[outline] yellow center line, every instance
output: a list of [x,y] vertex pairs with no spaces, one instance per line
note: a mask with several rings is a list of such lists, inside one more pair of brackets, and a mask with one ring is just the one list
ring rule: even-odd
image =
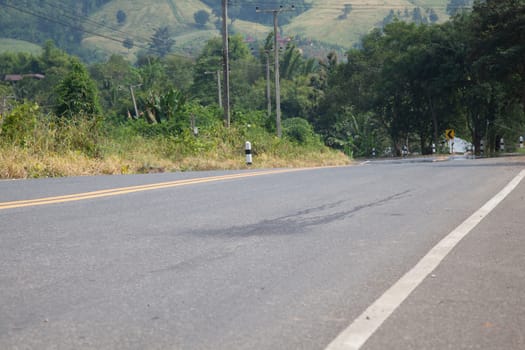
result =
[[305,170],[305,168],[295,168],[293,169],[284,169],[226,175],[192,179],[170,181],[154,184],[140,185],[95,191],[66,195],[25,200],[6,202],[0,202],[0,210],[7,209],[26,207],[62,203],[90,199],[128,194],[131,193],[155,190],[160,189],[176,187],[194,184],[212,182],[235,179],[266,175],[284,173]]

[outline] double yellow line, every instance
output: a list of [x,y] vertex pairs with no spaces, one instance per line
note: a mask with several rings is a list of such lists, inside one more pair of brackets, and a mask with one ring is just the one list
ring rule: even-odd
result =
[[209,177],[165,182],[153,184],[133,186],[88,192],[68,195],[41,198],[37,199],[23,200],[7,202],[0,202],[0,210],[36,206],[54,204],[105,197],[115,196],[132,193],[168,188],[204,183],[243,178],[291,172],[295,171],[306,170],[303,168],[296,168],[294,169],[285,169],[264,171]]

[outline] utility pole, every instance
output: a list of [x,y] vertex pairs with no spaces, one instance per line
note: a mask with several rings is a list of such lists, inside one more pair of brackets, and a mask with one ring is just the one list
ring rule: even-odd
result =
[[217,76],[218,95],[218,103],[220,108],[222,109],[223,107],[222,99],[221,84],[220,76],[221,70],[216,70],[218,71],[214,72],[207,71],[203,74],[216,74]]
[[271,100],[270,79],[270,69],[269,54],[268,50],[265,50],[266,60],[266,86],[267,106],[267,110],[268,118],[270,118],[272,109],[271,106]]
[[277,34],[278,26],[278,16],[280,13],[294,11],[296,7],[293,5],[289,8],[285,8],[281,5],[278,9],[274,9],[262,10],[256,7],[256,12],[265,13],[273,13],[274,35],[274,45],[275,83],[276,97],[275,95],[276,111],[276,123],[277,135],[279,138],[282,136],[281,121],[280,94],[280,87],[279,64],[279,55],[278,38],[277,40],[278,32]]
[[229,68],[229,50],[227,20],[228,22],[227,0],[222,0],[223,23],[222,24],[223,48],[223,70],[225,90],[223,97],[224,117],[224,122],[226,127],[229,128],[230,126],[230,91]]
[[135,112],[135,119],[138,119],[138,110],[136,101],[133,88],[141,86],[143,84],[140,84],[136,85],[130,85],[130,90],[133,103]]

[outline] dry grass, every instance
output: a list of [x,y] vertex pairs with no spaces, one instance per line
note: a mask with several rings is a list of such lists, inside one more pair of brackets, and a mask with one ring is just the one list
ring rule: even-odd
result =
[[0,143],[0,178],[27,178],[111,174],[147,173],[154,172],[224,169],[238,169],[245,168],[244,140],[251,140],[253,149],[253,168],[294,167],[302,167],[349,164],[349,159],[344,154],[331,150],[323,145],[314,135],[310,135],[307,142],[300,145],[285,137],[281,139],[267,132],[264,128],[256,126],[249,127],[233,125],[229,128],[224,128],[220,122],[201,129],[197,138],[188,129],[174,133],[168,133],[145,123],[136,122],[118,126],[100,124],[98,119],[81,116],[70,119],[63,119],[48,115],[38,114],[38,106],[25,104],[15,108],[2,125]]
[[245,155],[241,152],[231,156],[220,155],[220,152],[212,151],[198,156],[194,155],[179,157],[163,157],[151,152],[151,148],[137,149],[125,154],[111,153],[99,158],[91,158],[79,152],[69,151],[62,153],[47,152],[43,153],[35,153],[25,148],[2,146],[0,150],[0,178],[25,178],[56,177],[90,175],[147,173],[181,171],[218,170],[227,170],[253,168],[308,167],[346,165],[350,163],[350,159],[340,152],[328,150],[320,152],[313,151],[301,153],[297,150],[288,156],[265,153],[253,156],[253,165],[249,166],[245,165]]

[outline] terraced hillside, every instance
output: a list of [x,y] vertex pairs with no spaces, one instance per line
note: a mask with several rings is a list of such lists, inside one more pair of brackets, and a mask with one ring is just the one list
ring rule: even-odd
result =
[[6,52],[16,52],[14,53],[20,52],[29,53],[35,55],[40,55],[43,49],[39,46],[25,41],[10,39],[0,39],[0,54]]
[[[361,36],[367,33],[382,22],[392,10],[402,18],[407,10],[410,18],[412,12],[417,6],[422,9],[423,15],[428,10],[433,9],[441,22],[449,18],[445,12],[448,0],[328,0],[313,0],[313,6],[310,10],[295,18],[292,23],[285,28],[287,33],[299,33],[306,37],[346,47],[350,46],[358,42]],[[344,17],[345,4],[352,4],[352,10]]]
[[[83,45],[89,48],[106,52],[116,53],[133,58],[137,51],[148,46],[150,40],[156,29],[165,26],[169,26],[176,42],[174,49],[179,52],[185,52],[189,53],[200,48],[201,44],[211,37],[219,34],[212,23],[216,18],[210,16],[211,22],[204,27],[197,26],[193,18],[194,13],[200,10],[205,10],[211,13],[210,9],[199,0],[186,0],[182,1],[170,0],[113,0],[92,16],[91,21],[104,24],[104,27],[97,29],[97,33],[102,33],[104,37],[98,36],[87,36],[83,41]],[[133,39],[134,46],[130,49],[126,49],[118,40],[122,41],[128,38]],[[119,25],[117,18],[117,14],[120,10],[126,14],[126,20]]]
[[[92,16],[91,20],[106,25],[96,30],[104,35],[121,41],[127,38],[133,39],[134,45],[130,50],[117,41],[97,36],[89,36],[84,39],[83,45],[94,50],[121,54],[133,59],[138,50],[147,46],[156,29],[162,26],[169,26],[175,41],[175,51],[194,56],[206,40],[220,34],[213,23],[217,20],[209,7],[199,0],[113,0]],[[287,25],[282,28],[285,35],[290,36],[299,35],[303,37],[349,48],[359,41],[360,37],[375,27],[380,26],[392,11],[403,19],[412,20],[412,13],[416,7],[427,18],[432,10],[435,22],[442,22],[448,18],[445,9],[450,0],[312,0],[312,8],[296,17]],[[271,31],[271,27],[251,22],[237,20],[230,26],[234,31],[250,36],[262,39]],[[204,27],[195,24],[194,13],[200,10],[204,10],[210,13],[210,20]],[[118,24],[116,13],[122,11],[127,15],[124,23]],[[344,7],[351,3],[351,10],[345,14]]]
[[[220,35],[215,24],[219,19],[213,14],[211,8],[200,0],[111,0],[90,15],[89,19],[79,18],[85,31],[81,46],[103,57],[113,53],[120,54],[134,60],[138,51],[147,48],[153,35],[158,28],[168,26],[175,42],[174,51],[185,55],[196,56],[208,38]],[[429,10],[433,10],[435,20],[439,22],[448,19],[445,10],[449,0],[310,0],[311,8],[292,19],[290,23],[280,28],[283,35],[293,37],[297,35],[306,38],[348,48],[357,43],[362,35],[383,23],[391,11],[409,20],[414,8],[419,7],[424,16],[429,16]],[[252,37],[263,39],[274,28],[259,23],[239,20],[231,21],[232,30]],[[195,24],[194,14],[202,9],[210,14],[209,21],[204,25]],[[2,50],[20,51],[26,49],[11,41],[4,40],[0,46]],[[248,6],[241,0],[230,0],[231,6]],[[47,16],[45,6],[37,13],[42,19]],[[63,27],[65,31],[70,30],[71,25]],[[123,41],[133,44],[124,47]],[[60,20],[68,23],[67,17]],[[260,16],[271,16],[271,14],[260,14]]]

